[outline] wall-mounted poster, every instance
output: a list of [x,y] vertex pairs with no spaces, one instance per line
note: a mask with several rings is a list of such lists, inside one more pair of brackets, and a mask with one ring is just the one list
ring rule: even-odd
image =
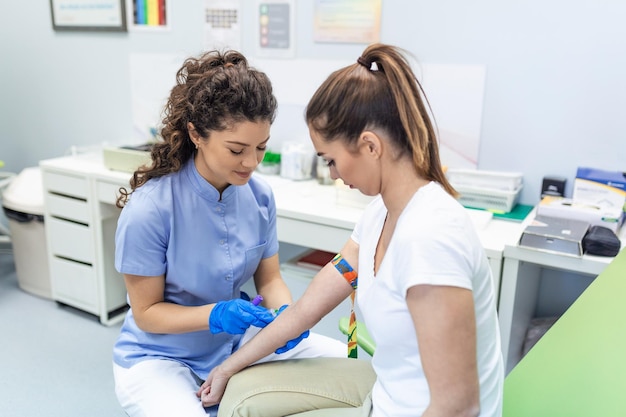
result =
[[330,43],[363,43],[368,44],[378,42],[380,38],[381,12],[382,0],[316,0],[314,14],[314,41]]
[[206,50],[221,49],[228,49],[241,50],[241,26],[240,22],[241,16],[241,4],[240,0],[205,0],[204,17],[204,45]]
[[95,31],[127,31],[125,0],[50,0],[52,23],[54,30]]
[[256,55],[260,57],[271,58],[291,58],[295,57],[295,0],[257,0],[256,4],[257,8]]

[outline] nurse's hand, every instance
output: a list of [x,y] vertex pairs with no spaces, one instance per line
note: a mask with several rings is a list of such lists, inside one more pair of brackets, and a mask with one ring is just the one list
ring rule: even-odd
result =
[[224,332],[231,334],[242,334],[251,326],[262,328],[274,320],[274,316],[270,310],[260,306],[256,306],[251,302],[240,299],[231,300],[218,302],[213,308],[209,317],[209,325],[210,331],[214,334]]
[[[276,349],[275,353],[278,354],[284,353],[292,349],[300,343],[303,339],[308,337],[311,331],[307,330],[299,336],[289,341],[283,346],[277,349]],[[283,305],[276,313],[277,316],[288,307],[288,305]]]
[[196,394],[201,400],[203,407],[208,407],[219,404],[224,394],[228,381],[232,375],[222,372],[220,366],[213,368],[206,380],[199,388]]

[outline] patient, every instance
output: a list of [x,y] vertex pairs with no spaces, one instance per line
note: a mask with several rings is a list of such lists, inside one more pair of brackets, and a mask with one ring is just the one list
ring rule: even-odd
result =
[[[279,416],[309,411],[306,416],[500,416],[504,376],[494,294],[488,261],[471,222],[442,171],[436,135],[426,99],[403,51],[393,46],[376,44],[368,46],[356,62],[333,73],[318,89],[306,108],[306,118],[314,148],[327,162],[332,176],[370,196],[377,196],[367,208],[337,258],[318,273],[302,297],[247,344],[212,370],[198,392],[204,406],[220,403],[220,416],[244,415],[250,407],[259,407],[248,415]],[[314,325],[352,292],[358,281],[357,301],[365,323],[377,346],[371,362],[376,380],[365,378],[364,360],[342,359],[308,360],[252,367],[237,373]],[[272,376],[278,369],[288,376],[292,393],[285,391],[278,397],[263,387],[262,380],[272,387],[281,376]],[[256,391],[241,386],[257,383]],[[280,398],[280,402],[266,400]]]

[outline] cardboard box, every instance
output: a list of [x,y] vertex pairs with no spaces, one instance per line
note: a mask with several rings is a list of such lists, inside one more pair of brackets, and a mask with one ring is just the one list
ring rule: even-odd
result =
[[617,233],[624,220],[625,214],[620,208],[609,208],[575,202],[571,199],[553,196],[546,196],[541,201],[537,207],[537,214],[539,215],[584,221],[588,222],[591,226],[596,225],[605,227]]
[[625,210],[626,198],[626,173],[614,171],[606,171],[598,169],[583,167],[579,167],[577,171],[572,198],[576,203],[589,204],[601,207]]
[[526,247],[532,249],[571,256],[579,257],[583,255],[582,241],[590,226],[588,222],[562,218],[537,215],[530,225],[527,226],[520,239],[519,246]]

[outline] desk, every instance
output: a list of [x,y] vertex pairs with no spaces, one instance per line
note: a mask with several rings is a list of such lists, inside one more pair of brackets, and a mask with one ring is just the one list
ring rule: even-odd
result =
[[[505,245],[499,308],[499,316],[503,354],[506,373],[510,372],[520,360],[528,326],[535,313],[541,277],[541,270],[545,267],[592,277],[599,275],[614,258],[588,255],[577,257],[539,251],[518,246],[514,243]],[[626,227],[622,227],[620,234],[623,249],[626,242]],[[524,226],[533,220],[536,212],[532,211],[524,222]]]
[[[127,300],[123,279],[114,269],[114,234],[120,210],[114,206],[119,186],[129,187],[130,174],[110,170],[103,166],[101,155],[86,154],[40,161],[44,185],[45,205],[44,215],[54,299],[97,315],[103,324],[112,324],[122,319]],[[276,201],[278,238],[282,242],[333,252],[339,251],[348,239],[362,212],[362,208],[337,205],[337,187],[318,184],[316,180],[294,181],[275,176],[256,174],[265,178],[273,189]],[[499,287],[505,245],[517,242],[522,231],[521,223],[493,219],[478,229],[481,242],[489,259],[497,295]],[[476,218],[482,214],[468,209],[471,216]]]
[[[316,180],[302,181],[294,181],[275,176],[262,176],[273,188],[277,207],[277,224],[279,241],[332,252],[338,252],[350,237],[352,231],[362,212],[361,208],[346,206],[337,204],[337,187],[318,184]],[[506,244],[514,244],[518,241],[522,231],[522,223],[504,220],[492,219],[485,225],[481,218],[485,211],[467,210],[471,217],[475,218],[480,239],[490,263],[497,297],[499,291],[504,249]]]

